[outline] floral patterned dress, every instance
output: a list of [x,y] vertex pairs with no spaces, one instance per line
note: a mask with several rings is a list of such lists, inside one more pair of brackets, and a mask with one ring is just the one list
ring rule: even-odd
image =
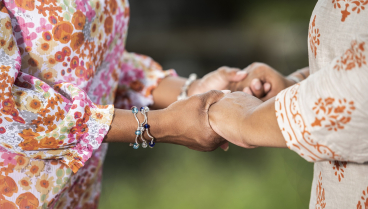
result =
[[127,0],[0,0],[0,208],[97,208],[98,202],[103,161],[107,146],[101,143],[108,130],[113,116],[114,105],[119,108],[128,108],[132,105],[142,106],[152,104],[151,93],[161,78],[174,73],[174,71],[165,71],[149,57],[126,52],[125,46],[129,17],[129,8]]
[[309,209],[368,209],[368,82],[368,0],[319,0],[313,12],[310,23],[308,40],[309,50],[309,67],[312,73],[306,80],[283,91],[277,95],[275,106],[279,125],[289,148],[293,150],[307,160],[314,163],[314,177]]

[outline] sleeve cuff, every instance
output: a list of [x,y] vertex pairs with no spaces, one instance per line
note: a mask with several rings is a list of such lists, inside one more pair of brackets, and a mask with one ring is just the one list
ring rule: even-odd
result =
[[313,162],[325,160],[339,160],[339,156],[327,146],[320,143],[311,135],[311,131],[309,127],[305,117],[303,117],[303,110],[300,104],[303,102],[299,91],[301,86],[303,82],[292,86],[282,91],[276,96],[275,107],[278,124],[286,142],[288,148],[294,151],[309,162]]

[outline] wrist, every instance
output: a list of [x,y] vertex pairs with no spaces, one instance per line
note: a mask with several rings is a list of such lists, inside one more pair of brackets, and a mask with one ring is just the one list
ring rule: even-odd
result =
[[193,81],[189,87],[188,86],[187,95],[189,97],[196,94],[203,93],[198,91],[200,84],[200,79],[196,79],[198,80]]
[[298,83],[298,82],[303,81],[298,78],[291,75],[290,75],[286,77],[285,78],[285,82],[286,88],[287,88]]
[[156,142],[162,142],[163,140],[169,136],[168,130],[170,130],[168,124],[168,120],[167,122],[168,117],[164,115],[165,111],[166,110],[155,110],[147,113],[148,123],[150,126],[150,133],[156,140]]
[[251,113],[245,122],[246,126],[248,126],[247,142],[251,145],[255,146],[270,147],[280,147],[278,148],[286,147],[286,144],[278,124],[276,116],[275,107],[275,98],[272,98],[261,104],[256,107]]

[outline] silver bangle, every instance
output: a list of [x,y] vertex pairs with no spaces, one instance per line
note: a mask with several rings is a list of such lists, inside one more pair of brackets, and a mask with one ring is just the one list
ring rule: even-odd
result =
[[142,125],[147,132],[147,134],[151,140],[148,145],[149,145],[150,148],[153,148],[155,145],[155,138],[151,135],[149,131],[150,125],[148,123],[148,118],[147,113],[149,110],[149,108],[147,107],[142,107],[141,109],[141,113],[144,117],[145,118],[143,123],[142,124]]
[[[135,138],[135,142],[134,144],[130,144],[131,147],[132,145],[134,149],[138,149],[140,145],[138,141],[139,136],[140,137],[142,141],[142,146],[143,148],[147,148],[148,145],[146,141],[143,137],[144,132],[145,130],[144,125],[146,122],[146,117],[145,119],[141,124],[137,116],[138,111],[139,112],[137,107],[135,106],[134,105],[131,109],[138,124],[137,130],[135,132],[136,137]],[[142,108],[145,109],[142,106],[141,110],[142,112]],[[148,108],[147,106],[146,108]]]
[[191,84],[197,79],[197,75],[194,73],[190,74],[190,75],[188,79],[185,83],[181,90],[181,93],[177,98],[178,101],[184,99],[186,99],[188,97],[187,94],[188,89]]

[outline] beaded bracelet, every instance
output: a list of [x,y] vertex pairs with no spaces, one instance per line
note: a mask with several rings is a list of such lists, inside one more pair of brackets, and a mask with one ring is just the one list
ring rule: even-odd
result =
[[138,110],[139,109],[135,106],[134,105],[131,109],[138,124],[137,130],[135,132],[136,137],[135,138],[135,143],[132,145],[131,143],[130,145],[133,146],[134,149],[138,149],[140,145],[138,142],[138,138],[140,134],[141,135],[143,131],[141,127],[141,125],[137,116]]
[[187,94],[188,89],[191,84],[197,79],[197,75],[194,73],[190,74],[190,75],[188,79],[185,83],[181,90],[181,92],[179,96],[177,98],[178,101],[184,99],[186,99],[188,97]]
[[139,109],[135,106],[134,105],[131,109],[138,124],[137,130],[135,131],[136,139],[135,137],[135,142],[134,144],[130,144],[131,147],[132,145],[134,149],[138,149],[140,145],[138,141],[139,136],[140,137],[142,141],[142,146],[143,148],[147,148],[148,145],[146,141],[143,136],[144,135],[144,131],[147,130],[147,134],[151,139],[151,141],[149,143],[149,147],[152,148],[153,148],[155,144],[154,140],[156,139],[150,135],[149,130],[150,127],[148,123],[147,122],[148,120],[147,113],[149,110],[149,108],[147,107],[141,107],[140,110],[141,114],[144,116],[144,120],[141,124],[137,116],[138,110]]
[[144,117],[145,118],[143,124],[145,125],[143,126],[147,132],[147,135],[150,137],[151,141],[149,143],[149,147],[152,148],[155,146],[155,138],[151,135],[149,131],[150,125],[148,124],[148,120],[147,113],[149,110],[149,108],[147,107],[141,107],[140,112],[141,110],[141,113]]

